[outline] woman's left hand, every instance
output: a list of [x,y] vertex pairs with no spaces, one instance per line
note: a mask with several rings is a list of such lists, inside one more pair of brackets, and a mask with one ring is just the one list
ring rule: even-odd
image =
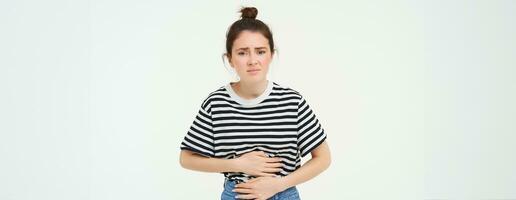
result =
[[244,199],[250,199],[265,200],[271,197],[277,193],[284,190],[283,185],[280,177],[257,177],[245,183],[241,183],[236,185],[233,191],[240,194],[235,198]]

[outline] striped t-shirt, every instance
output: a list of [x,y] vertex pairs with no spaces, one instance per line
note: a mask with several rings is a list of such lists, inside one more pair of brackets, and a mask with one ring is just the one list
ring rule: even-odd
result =
[[[273,81],[269,81],[266,90],[258,97],[250,100],[239,97],[229,83],[213,92],[203,101],[196,117],[189,129],[181,144],[179,149],[189,150],[204,156],[209,157],[229,159],[238,157],[246,153],[259,150],[271,157],[282,157],[283,166],[282,171],[276,173],[277,176],[285,176],[299,168],[301,164],[301,158],[308,154],[326,139],[325,132],[316,116],[300,93],[290,88],[281,86]],[[256,177],[240,172],[223,172],[225,177],[236,182],[243,182]]]

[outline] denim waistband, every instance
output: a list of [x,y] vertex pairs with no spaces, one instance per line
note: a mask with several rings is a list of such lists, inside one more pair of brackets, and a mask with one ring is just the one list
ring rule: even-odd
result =
[[[288,188],[278,193],[277,193],[268,199],[299,199],[299,194],[297,189],[294,185],[293,187]],[[223,198],[221,199],[232,199],[229,197],[233,197],[237,195],[239,195],[238,194],[232,191],[237,183],[237,182],[241,182],[243,181],[233,180],[226,178],[223,185],[224,189],[222,196]]]

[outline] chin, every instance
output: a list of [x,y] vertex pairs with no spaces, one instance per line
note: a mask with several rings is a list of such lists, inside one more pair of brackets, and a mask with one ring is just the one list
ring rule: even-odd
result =
[[251,83],[255,83],[260,82],[266,80],[266,78],[264,77],[247,77],[244,79],[240,79],[240,81],[245,82]]

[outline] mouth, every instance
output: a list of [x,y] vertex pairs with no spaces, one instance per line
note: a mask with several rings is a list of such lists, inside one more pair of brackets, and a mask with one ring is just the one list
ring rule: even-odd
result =
[[261,70],[259,69],[249,69],[251,70],[247,70],[247,72],[257,72]]

